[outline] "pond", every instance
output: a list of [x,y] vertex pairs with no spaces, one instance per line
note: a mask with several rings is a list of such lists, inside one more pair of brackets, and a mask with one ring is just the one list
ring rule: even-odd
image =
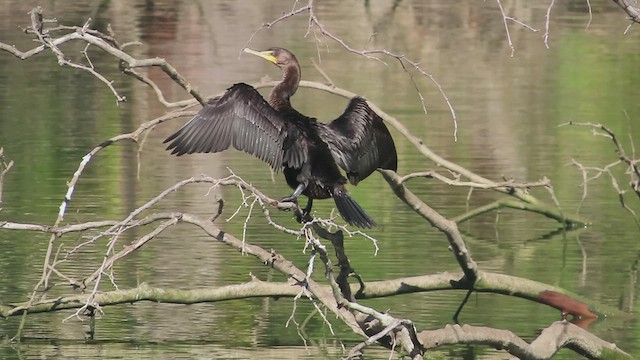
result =
[[[621,206],[608,174],[589,182],[585,198],[582,174],[572,161],[599,168],[618,160],[611,141],[584,128],[557,126],[568,121],[603,123],[614,131],[632,155],[631,143],[640,138],[637,69],[640,48],[635,27],[625,35],[625,15],[611,1],[591,1],[594,16],[590,23],[585,1],[558,2],[552,9],[547,49],[544,38],[547,3],[520,1],[504,2],[505,12],[539,31],[508,23],[514,50],[512,57],[500,11],[494,2],[406,1],[327,1],[317,2],[316,14],[327,30],[357,49],[387,49],[419,63],[441,85],[455,112],[457,134],[451,110],[433,81],[410,69],[405,72],[396,60],[375,61],[350,53],[309,27],[306,13],[291,17],[255,34],[249,46],[258,49],[279,46],[292,50],[300,61],[304,80],[325,81],[314,63],[338,86],[366,97],[401,122],[437,154],[496,182],[509,177],[521,182],[550,178],[556,198],[565,213],[582,215],[593,223],[586,228],[566,232],[552,219],[511,209],[488,213],[459,225],[469,249],[482,270],[524,277],[570,290],[600,303],[622,309],[627,316],[595,321],[588,330],[640,358],[640,327],[633,317],[638,307],[637,263],[640,256],[639,229],[632,215]],[[110,137],[130,131],[167,111],[151,89],[121,73],[115,60],[106,53],[89,48],[92,63],[128,101],[118,104],[108,87],[87,72],[61,67],[49,52],[24,61],[0,52],[0,147],[15,164],[5,179],[0,220],[53,225],[69,181],[87,152]],[[294,326],[285,327],[294,307],[292,299],[251,299],[189,306],[143,303],[107,307],[96,323],[95,340],[85,341],[86,324],[73,317],[73,310],[27,317],[23,344],[0,347],[1,359],[64,358],[290,358],[301,359],[340,358],[343,344],[348,348],[362,339],[339,325],[335,337],[319,316],[308,318],[306,345]],[[260,26],[302,4],[295,1],[26,1],[8,0],[0,10],[0,41],[27,50],[35,43],[19,29],[29,26],[28,10],[37,5],[64,25],[80,25],[92,18],[92,27],[105,32],[110,25],[120,42],[140,42],[130,48],[137,58],[163,57],[204,94],[215,95],[237,82],[256,82],[266,75],[277,79],[281,74],[272,64],[239,53]],[[120,143],[101,151],[88,166],[77,187],[64,222],[69,224],[102,219],[118,220],[176,182],[198,174],[220,177],[235,173],[275,199],[291,192],[279,173],[272,175],[266,164],[238,151],[173,158],[161,142],[185,121],[177,118],[155,128],[140,145]],[[396,198],[380,174],[375,174],[349,191],[381,226],[369,232],[381,247],[376,256],[374,244],[365,237],[348,238],[347,249],[354,268],[369,281],[459,270],[444,236]],[[281,274],[216,242],[194,227],[178,224],[117,265],[113,273],[119,288],[130,288],[144,282],[154,286],[185,289],[233,284],[250,280],[250,273],[262,280],[285,280]],[[26,301],[41,276],[49,235],[1,230],[0,235],[0,297],[2,304]],[[542,305],[500,295],[480,294],[471,298],[459,319],[465,323],[509,329],[526,340],[534,339],[542,328],[561,318],[558,311]],[[257,212],[250,217],[246,208],[231,216],[242,200],[238,189],[224,188],[226,209],[219,221],[224,230],[240,237],[247,219],[246,241],[279,252],[303,269],[310,256],[303,252],[304,242],[273,230]],[[436,329],[448,324],[465,293],[452,291],[414,294],[368,301],[364,304],[413,320],[419,329]],[[495,192],[446,186],[433,179],[414,179],[408,187],[447,218],[500,198]],[[302,87],[291,101],[299,111],[324,121],[338,117],[348,102],[343,98]],[[154,210],[213,214],[214,196],[207,185],[188,186],[160,203]],[[448,173],[423,157],[398,131],[392,129],[398,152],[400,174],[430,170]],[[94,271],[108,247],[104,239],[63,263],[64,272],[81,279]],[[479,346],[440,349],[448,358],[505,359],[505,353]],[[156,68],[144,72],[159,85],[170,102],[189,98],[186,93]],[[19,330],[19,316],[0,321],[0,334],[9,339]],[[83,43],[63,46],[71,61],[84,61]],[[65,251],[88,239],[77,234],[60,238]],[[314,307],[299,302],[294,319],[303,323]],[[315,201],[314,211],[327,217],[333,208],[331,201]],[[629,178],[620,166],[612,171],[622,189],[628,189]],[[366,358],[388,358],[387,350],[372,346]],[[295,227],[290,213],[273,214],[277,221]],[[548,203],[554,203],[546,190],[535,188],[530,192]],[[624,196],[632,211],[640,210],[631,190]],[[144,234],[144,229],[119,240],[123,245]],[[564,349],[557,358],[570,359],[577,357]],[[55,288],[68,289],[61,278]]]

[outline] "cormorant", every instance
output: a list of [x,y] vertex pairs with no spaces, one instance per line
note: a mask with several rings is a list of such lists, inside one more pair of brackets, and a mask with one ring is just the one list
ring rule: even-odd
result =
[[[344,187],[348,179],[354,185],[368,176],[377,168],[397,170],[397,155],[393,139],[382,120],[367,104],[364,98],[357,96],[351,99],[343,114],[328,124],[321,123],[298,112],[291,106],[290,99],[296,92],[301,78],[300,66],[295,56],[287,50],[279,48],[257,51],[246,48],[245,52],[258,56],[278,66],[283,71],[283,79],[271,90],[268,102],[251,86],[244,83],[234,84],[221,96],[209,100],[199,113],[164,141],[175,155],[222,152],[232,146],[255,156],[269,164],[276,171],[283,171],[288,184],[295,191],[281,201],[295,201],[302,193],[310,199],[304,211],[308,214],[314,199],[333,198],[339,212],[347,223],[364,228],[372,228],[377,224],[350,196]],[[347,179],[341,174],[338,165],[346,171]]]

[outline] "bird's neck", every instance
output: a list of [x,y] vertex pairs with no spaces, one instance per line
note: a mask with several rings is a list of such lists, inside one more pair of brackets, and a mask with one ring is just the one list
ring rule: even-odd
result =
[[290,97],[294,95],[297,90],[300,81],[301,73],[299,66],[296,63],[295,66],[291,66],[283,69],[283,79],[272,90],[269,97],[269,104],[277,111],[282,111],[287,109],[291,109]]

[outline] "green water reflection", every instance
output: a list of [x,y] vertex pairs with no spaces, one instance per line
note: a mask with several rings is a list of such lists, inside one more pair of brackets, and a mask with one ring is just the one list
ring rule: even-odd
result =
[[[624,15],[606,1],[591,1],[599,10],[587,32],[585,10],[565,4],[555,7],[549,50],[544,47],[540,34],[511,27],[516,53],[511,59],[500,17],[492,3],[448,1],[393,2],[325,1],[318,4],[319,15],[328,28],[357,47],[389,48],[419,62],[440,81],[457,112],[459,130],[457,143],[453,138],[453,124],[448,107],[430,81],[413,74],[430,112],[425,116],[413,84],[396,63],[383,64],[345,53],[327,40],[317,47],[313,36],[303,37],[309,22],[302,15],[258,34],[251,47],[286,46],[302,61],[304,79],[323,81],[310,62],[321,54],[321,66],[339,86],[364,95],[403,123],[437,153],[489,178],[512,177],[522,181],[549,177],[564,212],[575,212],[582,200],[581,173],[569,164],[572,158],[589,166],[603,166],[616,160],[611,143],[583,128],[557,126],[569,120],[607,124],[629,146],[628,134],[639,140],[636,65],[640,48],[634,33],[622,36]],[[88,74],[60,67],[50,54],[22,62],[0,52],[0,145],[16,165],[6,179],[2,220],[52,224],[67,184],[83,156],[95,145],[116,134],[129,131],[165,111],[150,90],[122,75],[110,57],[96,50],[90,53],[94,64],[130,101],[117,106],[109,89]],[[293,308],[291,299],[253,299],[209,305],[178,306],[150,304],[110,307],[98,322],[95,342],[84,343],[84,324],[68,317],[72,312],[33,316],[26,322],[26,344],[17,348],[1,347],[0,358],[250,358],[337,358],[341,354],[339,339],[348,345],[360,339],[338,324],[335,337],[319,316],[312,317],[307,325],[308,351],[294,326],[284,327]],[[633,314],[638,309],[635,261],[639,260],[638,226],[622,208],[607,176],[591,182],[579,213],[593,221],[593,227],[566,233],[545,217],[513,211],[489,214],[460,225],[474,257],[482,269],[534,279],[559,286]],[[134,51],[138,57],[165,57],[206,94],[218,93],[234,82],[279,76],[274,67],[237,55],[255,29],[291,8],[278,1],[81,2],[71,4],[47,1],[41,5],[65,24],[82,24],[90,15],[99,29],[109,24],[123,41],[143,41]],[[163,151],[161,140],[182,123],[177,120],[153,130],[141,146],[120,143],[100,153],[86,169],[66,216],[66,223],[121,218],[175,182],[193,175],[227,176],[229,168],[275,198],[290,191],[278,174],[273,182],[265,164],[239,152],[193,156],[178,160]],[[374,257],[374,244],[361,236],[346,243],[354,268],[370,280],[458,270],[443,237],[397,199],[381,177],[375,175],[350,192],[381,226],[370,234],[379,240],[380,252]],[[249,280],[250,273],[264,280],[286,280],[279,273],[216,243],[193,228],[179,224],[115,267],[118,284],[125,289],[145,281],[155,286],[186,288],[231,284]],[[24,301],[40,277],[48,235],[0,231],[0,297],[3,303]],[[460,318],[465,322],[510,329],[527,340],[535,337],[539,330],[560,317],[553,309],[509,297],[485,294],[474,296]],[[414,320],[419,328],[438,328],[449,322],[464,293],[444,292],[371,300],[365,303]],[[446,216],[454,216],[498,198],[494,193],[475,191],[467,203],[468,191],[424,180],[410,182],[411,189]],[[247,242],[274,249],[304,268],[303,241],[274,232],[262,218],[254,215],[248,225]],[[640,328],[633,317],[595,322],[589,330],[640,357]],[[16,28],[26,25],[31,2],[13,0],[0,10],[0,40],[26,50],[33,43]],[[211,215],[214,201],[207,186],[191,186],[159,204],[158,210],[178,210]],[[347,100],[302,88],[293,103],[303,113],[329,120],[341,112]],[[107,248],[103,239],[62,266],[65,271],[80,278],[92,272]],[[435,168],[394,130],[402,173]],[[545,5],[519,1],[507,11],[540,28]],[[504,354],[480,347],[442,349],[445,356],[456,358],[501,358]],[[185,93],[153,69],[147,74],[161,85],[172,100],[186,98]],[[246,208],[223,225],[229,233],[242,234]],[[229,210],[222,217],[229,218],[241,196],[236,189],[222,189]],[[19,318],[0,321],[0,334],[10,337],[18,330]],[[302,323],[314,308],[304,302],[297,307],[295,320]],[[62,237],[65,249],[88,239],[88,235]],[[330,202],[317,202],[314,209],[325,217],[332,209]],[[294,225],[290,213],[273,214],[280,223]],[[83,45],[64,48],[79,61]],[[120,240],[124,244],[151,229],[142,229]],[[368,356],[387,358],[389,353],[375,348]],[[544,189],[533,189],[535,195],[552,202]],[[617,169],[621,187],[627,184],[623,169]],[[638,207],[629,193],[628,202],[638,212]],[[569,351],[558,358],[574,358]]]

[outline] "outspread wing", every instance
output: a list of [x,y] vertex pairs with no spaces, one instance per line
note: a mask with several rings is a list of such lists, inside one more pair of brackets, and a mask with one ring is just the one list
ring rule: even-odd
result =
[[367,177],[377,168],[397,170],[397,154],[393,139],[383,121],[368,105],[363,97],[353,97],[341,116],[329,123],[325,129],[326,133],[323,137],[328,144],[337,163],[346,171],[349,181],[354,185]]
[[172,154],[179,155],[197,153],[214,153],[228,149],[231,145],[235,148],[253,155],[266,162],[277,171],[281,169],[285,155],[284,145],[288,135],[284,117],[274,110],[254,88],[244,83],[232,85],[222,96],[209,100],[205,106],[190,120],[177,131],[166,139],[164,143],[170,142],[166,150],[172,150]]

